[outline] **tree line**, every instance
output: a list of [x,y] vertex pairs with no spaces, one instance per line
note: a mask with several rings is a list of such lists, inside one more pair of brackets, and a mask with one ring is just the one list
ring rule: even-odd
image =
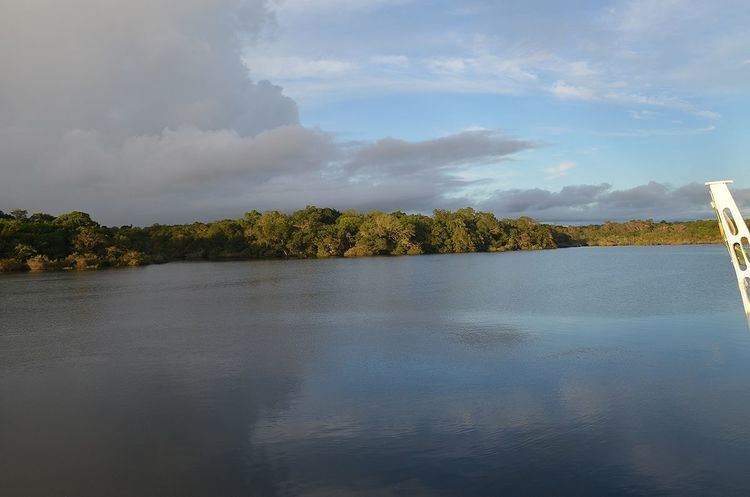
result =
[[568,226],[560,228],[577,244],[595,246],[638,245],[667,245],[723,243],[716,219],[681,222],[673,222],[646,220],[634,220],[619,223],[609,222],[603,224],[579,226]]
[[435,210],[431,216],[419,214],[344,211],[310,206],[290,214],[275,211],[259,212],[254,210],[246,213],[241,219],[179,225],[126,226],[112,227],[100,225],[89,214],[77,211],[55,216],[44,213],[29,214],[18,208],[6,214],[0,211],[0,271],[75,269],[134,266],[178,260],[215,260],[238,259],[351,257],[369,256],[434,254],[546,249],[586,245],[681,243],[714,243],[720,241],[715,222],[701,221],[674,223],[643,221],[574,227],[540,224],[527,217],[515,219],[498,219],[494,214],[466,208],[455,211]]

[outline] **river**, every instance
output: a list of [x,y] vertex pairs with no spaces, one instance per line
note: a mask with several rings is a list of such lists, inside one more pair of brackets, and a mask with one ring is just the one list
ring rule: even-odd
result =
[[337,496],[722,495],[750,495],[750,338],[730,263],[723,246],[676,246],[672,247],[591,247],[529,252],[352,259],[174,263],[122,270],[6,275],[0,276],[0,496]]

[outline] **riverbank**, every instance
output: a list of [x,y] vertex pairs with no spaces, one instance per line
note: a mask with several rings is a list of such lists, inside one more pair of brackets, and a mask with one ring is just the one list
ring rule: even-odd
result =
[[497,219],[493,214],[466,208],[452,212],[437,210],[430,216],[417,214],[343,211],[327,208],[308,207],[290,214],[250,211],[241,219],[179,225],[126,226],[110,227],[101,225],[84,212],[73,212],[56,216],[40,213],[29,216],[23,211],[16,211],[11,215],[0,212],[0,272],[66,270],[90,270],[111,267],[124,267],[183,260],[223,260],[312,258],[514,251],[548,249],[582,246],[647,245],[672,245],[721,243],[720,234],[715,221],[657,222],[646,220],[576,226],[564,226],[538,223],[529,218]]

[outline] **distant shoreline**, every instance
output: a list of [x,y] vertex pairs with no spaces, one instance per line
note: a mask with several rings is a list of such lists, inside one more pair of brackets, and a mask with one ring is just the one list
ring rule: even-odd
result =
[[106,227],[94,221],[89,214],[76,211],[58,216],[41,213],[29,215],[24,211],[0,212],[0,272],[71,270],[86,270],[147,265],[174,261],[288,259],[412,255],[532,250],[587,246],[638,246],[720,244],[722,240],[715,220],[705,220],[673,222],[646,220],[574,226],[540,224],[525,216],[515,219],[498,219],[493,214],[466,208],[453,211],[435,210],[431,216],[417,214],[343,211],[327,208],[308,207],[290,214],[250,211],[241,219],[179,225],[167,225]]

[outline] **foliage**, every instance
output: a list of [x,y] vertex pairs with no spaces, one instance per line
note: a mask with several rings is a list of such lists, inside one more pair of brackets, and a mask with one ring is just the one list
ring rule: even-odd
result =
[[683,222],[673,222],[646,220],[632,220],[624,223],[616,223],[610,222],[600,225],[572,226],[558,228],[560,232],[568,236],[572,245],[596,245],[601,246],[624,245],[667,245],[713,243],[722,243],[721,235],[716,220],[703,220]]
[[51,263],[50,259],[45,255],[36,255],[31,257],[26,260],[26,264],[31,271],[42,271],[47,270]]
[[444,253],[495,252],[510,250],[529,250],[588,245],[624,245],[706,243],[717,243],[722,241],[715,221],[668,222],[638,221],[582,226],[555,226],[538,223],[527,217],[514,220],[496,218],[493,214],[466,208],[455,211],[437,210],[430,216],[419,214],[343,211],[310,206],[289,215],[276,211],[249,211],[241,219],[179,225],[168,225],[105,227],[93,220],[89,214],[77,211],[55,216],[43,213],[28,214],[16,208],[10,214],[0,213],[0,271],[67,269],[93,269],[107,267],[124,267],[186,259],[225,259],[347,257]]
[[22,209],[12,209],[10,212],[11,216],[15,219],[19,220],[23,220],[27,218],[27,211]]

